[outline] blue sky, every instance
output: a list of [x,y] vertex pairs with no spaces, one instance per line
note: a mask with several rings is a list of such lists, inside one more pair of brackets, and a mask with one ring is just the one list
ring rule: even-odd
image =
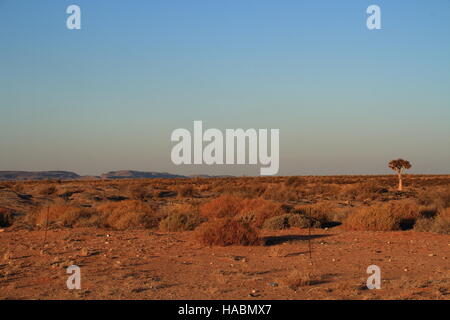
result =
[[[371,1],[210,0],[132,1],[42,0],[38,1],[0,0],[0,170],[72,170],[82,174],[97,174],[111,170],[126,169],[164,171],[186,174],[198,173],[258,175],[259,166],[174,166],[170,159],[170,133],[177,128],[192,129],[194,120],[203,120],[205,128],[280,128],[280,174],[363,174],[390,173],[386,163],[393,158],[404,157],[413,163],[413,173],[450,173],[450,4],[449,0]],[[369,31],[366,27],[366,8],[372,4],[380,5],[382,14],[382,30]],[[82,14],[82,30],[66,29],[66,7],[71,4],[80,5]]]

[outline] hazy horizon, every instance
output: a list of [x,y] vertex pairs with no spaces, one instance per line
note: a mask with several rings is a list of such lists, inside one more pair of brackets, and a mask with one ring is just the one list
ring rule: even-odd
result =
[[[198,174],[223,175],[259,175],[259,166],[241,165],[205,166],[172,164],[170,133],[179,127],[193,131],[193,120],[202,120],[206,128],[255,128],[280,129],[280,169],[278,175],[393,174],[387,165],[391,159],[404,158],[413,164],[407,173],[428,174],[450,174],[450,2],[442,0],[397,2],[387,1],[282,1],[169,1],[133,2],[100,0],[52,1],[0,0],[0,38],[3,44],[0,55],[0,171],[32,171],[65,170],[84,175],[93,175],[118,170],[154,171],[185,175]],[[82,8],[82,30],[66,29],[66,6],[75,3]],[[368,30],[366,26],[366,8],[372,4],[380,5],[382,12],[382,30]]]

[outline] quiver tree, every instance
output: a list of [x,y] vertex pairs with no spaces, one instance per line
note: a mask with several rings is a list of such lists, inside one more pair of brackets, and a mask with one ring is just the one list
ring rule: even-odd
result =
[[402,174],[405,169],[410,169],[411,167],[411,165],[409,161],[401,159],[396,159],[398,160],[393,160],[389,162],[389,167],[393,170],[397,172],[398,177],[399,181],[398,190],[401,191],[403,190],[402,178]]

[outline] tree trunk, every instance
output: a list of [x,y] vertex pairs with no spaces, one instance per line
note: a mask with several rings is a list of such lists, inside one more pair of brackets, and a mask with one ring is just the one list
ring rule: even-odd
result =
[[403,189],[402,178],[402,174],[400,171],[398,174],[399,183],[398,187],[398,191],[402,191]]

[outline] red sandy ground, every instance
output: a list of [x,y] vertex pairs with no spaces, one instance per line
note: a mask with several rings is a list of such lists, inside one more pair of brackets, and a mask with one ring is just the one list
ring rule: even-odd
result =
[[[197,243],[192,232],[172,233],[151,232],[143,230],[118,232],[99,229],[71,229],[48,231],[45,247],[43,231],[0,231],[0,299],[437,299],[450,300],[450,236],[409,231],[393,232],[346,232],[337,227],[329,230],[319,229],[312,230],[312,260],[310,260],[307,239],[309,230],[293,229],[282,231],[265,231],[264,236],[273,238],[264,246],[205,247]],[[302,286],[295,290],[289,287],[289,279],[295,270],[304,273],[312,272],[320,277],[318,283]],[[81,290],[68,290],[66,286],[66,267],[73,264],[81,266]],[[370,290],[366,289],[367,267],[373,263],[381,268],[382,290]]]

